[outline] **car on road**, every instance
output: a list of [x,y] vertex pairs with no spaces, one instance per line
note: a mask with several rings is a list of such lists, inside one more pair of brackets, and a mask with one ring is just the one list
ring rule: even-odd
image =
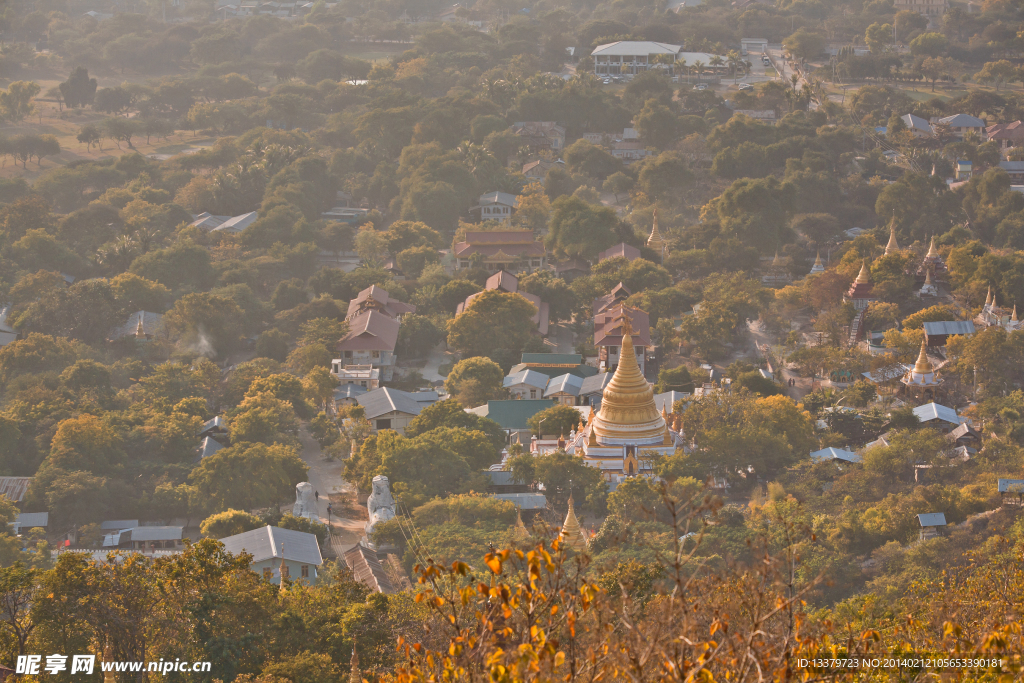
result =
[[699,91],[704,91],[708,89],[708,86],[705,84],[697,84],[693,86],[692,90]]
[[738,89],[741,91],[750,91],[754,90],[754,86],[752,84],[746,83],[742,83],[744,84],[739,84]]

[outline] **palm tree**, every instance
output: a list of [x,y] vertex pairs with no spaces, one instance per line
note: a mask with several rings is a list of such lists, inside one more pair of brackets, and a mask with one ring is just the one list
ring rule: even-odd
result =
[[687,76],[689,71],[687,66],[687,62],[685,58],[680,58],[674,63],[681,68],[685,69],[687,72]]
[[718,55],[714,55],[709,61],[711,66],[717,68],[722,66],[726,62],[722,57]]
[[699,60],[695,61],[693,66],[696,71],[697,75],[697,81],[699,84],[701,75],[705,66],[703,62]]
[[741,59],[739,54],[734,50],[732,50],[727,53],[727,60],[734,79],[734,83],[737,81],[736,76],[738,67],[741,63]]

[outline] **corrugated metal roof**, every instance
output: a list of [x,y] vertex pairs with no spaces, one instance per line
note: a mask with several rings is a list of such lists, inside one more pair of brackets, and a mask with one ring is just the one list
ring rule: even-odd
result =
[[101,522],[100,527],[101,530],[122,530],[131,529],[139,526],[139,520],[135,519],[133,520],[110,520]]
[[15,477],[0,477],[0,495],[4,495],[10,500],[14,502],[21,502],[25,497],[28,488],[33,478],[31,477]]
[[524,430],[528,428],[527,420],[537,413],[556,404],[552,399],[523,399],[521,400],[494,400],[488,401],[488,408],[486,417],[496,422],[504,429]]
[[579,392],[580,397],[593,394],[602,394],[605,387],[610,383],[614,373],[608,372],[604,372],[585,378]]
[[[631,56],[658,54],[678,54],[683,46],[650,41],[617,41],[598,46],[592,51],[592,55]],[[712,55],[706,55],[709,59]]]
[[403,391],[385,387],[386,388],[378,388],[356,397],[357,402],[364,408],[366,418],[371,419],[394,412],[399,412],[417,416],[426,404],[426,402],[417,401],[410,392]]
[[509,501],[514,503],[518,507],[523,510],[540,510],[546,508],[546,495],[537,493],[496,493],[491,496],[497,499]]
[[972,321],[939,321],[935,322],[924,322],[924,330],[927,335],[967,335],[975,333],[975,328]]
[[921,527],[946,526],[947,523],[945,518],[944,513],[926,513],[917,515],[917,518]]
[[998,479],[998,492],[1003,493],[1024,493],[1024,479]]
[[252,555],[254,563],[270,559],[279,559],[283,556],[287,560],[320,566],[323,562],[316,536],[305,532],[274,527],[268,526],[220,539],[228,552],[237,555],[244,551]]
[[154,541],[181,540],[183,531],[183,527],[177,526],[142,526],[132,529],[132,541]]
[[523,384],[527,386],[542,389],[546,388],[549,381],[548,375],[530,369],[526,369],[519,372],[506,376],[503,381],[503,387],[508,388]]
[[23,513],[18,514],[16,519],[11,525],[18,529],[26,529],[38,527],[47,527],[48,523],[48,512]]
[[843,449],[828,447],[817,451],[810,453],[810,457],[814,462],[825,460],[840,460],[857,463],[861,462],[861,456],[854,452]]
[[543,396],[548,397],[558,393],[565,393],[574,396],[578,396],[583,383],[583,378],[572,374],[564,374],[550,380]]
[[954,409],[932,402],[912,409],[914,413],[922,423],[936,419],[939,419],[950,423],[959,425],[963,420]]

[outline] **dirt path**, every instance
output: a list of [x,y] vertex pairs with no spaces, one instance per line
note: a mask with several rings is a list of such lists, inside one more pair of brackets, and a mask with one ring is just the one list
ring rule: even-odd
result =
[[328,521],[328,502],[333,503],[334,512],[330,515],[331,529],[331,545],[335,556],[340,557],[344,551],[357,543],[363,534],[363,520],[341,516],[347,513],[351,515],[357,508],[355,486],[344,480],[342,475],[344,462],[339,460],[328,461],[323,458],[319,444],[312,437],[304,424],[299,435],[301,446],[300,455],[309,468],[308,480],[319,494],[318,513],[324,523]]

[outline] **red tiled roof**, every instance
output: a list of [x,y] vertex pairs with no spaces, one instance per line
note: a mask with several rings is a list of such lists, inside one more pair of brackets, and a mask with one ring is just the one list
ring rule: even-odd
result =
[[635,343],[641,343],[646,346],[651,346],[650,325],[649,316],[646,312],[619,304],[595,316],[595,323],[594,342],[595,346],[617,346],[622,344],[622,320],[624,312],[629,315],[634,332],[632,336]]
[[592,311],[595,315],[605,310],[617,302],[623,302],[631,295],[631,291],[620,281],[612,290],[609,294],[596,298],[593,302],[592,307]]
[[518,289],[518,280],[516,276],[502,269],[489,277],[486,282],[485,289],[499,289],[506,292],[516,293]]
[[357,351],[368,350],[387,351],[394,352],[400,324],[397,320],[377,311],[371,310],[357,315],[349,321],[350,332],[338,342],[337,347],[339,351]]
[[989,139],[1000,139],[1015,140],[1024,139],[1024,122],[1019,120],[1005,124],[996,124],[987,128],[987,135]]

